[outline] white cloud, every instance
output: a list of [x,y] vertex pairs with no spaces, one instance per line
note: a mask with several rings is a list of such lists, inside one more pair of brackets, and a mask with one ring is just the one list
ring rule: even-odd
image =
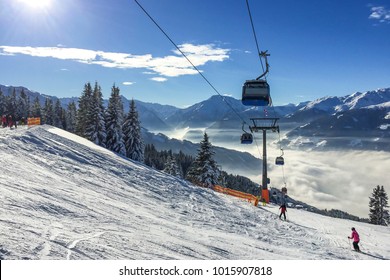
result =
[[154,77],[149,79],[155,81],[159,82],[163,82],[167,81],[167,78],[161,77]]
[[3,56],[14,56],[14,54],[5,52],[3,52],[3,51],[0,47],[0,55]]
[[[390,174],[387,167],[390,166],[390,153],[379,151],[352,151],[347,150],[333,151],[312,151],[284,149],[284,156],[285,164],[283,167],[274,165],[275,156],[280,156],[280,149],[270,144],[267,145],[268,165],[268,176],[271,180],[270,186],[280,189],[286,183],[289,195],[294,199],[307,203],[320,209],[339,209],[364,218],[368,217],[368,201],[374,187],[378,185],[382,185],[389,190],[387,182],[390,182]],[[240,170],[240,174],[250,178],[255,182],[261,183],[262,179],[260,170],[258,177]],[[244,147],[242,151],[249,152],[258,158],[260,153],[257,146]],[[278,137],[270,133],[268,141],[271,141],[272,137]],[[209,137],[212,137],[212,132],[208,130]],[[213,144],[223,146],[217,141]],[[236,149],[233,145],[232,149]]]
[[378,20],[379,22],[386,23],[390,23],[390,10],[388,10],[383,6],[379,6],[375,7],[371,7],[371,13],[369,17],[369,19]]
[[368,211],[368,198],[371,194],[373,188],[378,184],[382,185],[389,181],[390,177],[386,168],[390,163],[390,154],[385,152],[355,151],[323,152],[312,152],[293,151],[287,150],[285,157],[286,163],[283,174],[278,174],[278,167],[271,168],[269,177],[273,178],[274,186],[282,186],[283,179],[282,175],[285,174],[290,195],[296,199],[300,200],[322,209],[338,209],[363,217],[367,217]]
[[132,85],[136,82],[130,82],[129,81],[121,83],[126,86]]
[[[28,46],[24,47],[16,46],[0,46],[0,55],[26,55],[35,57],[50,58],[54,58],[64,60],[72,60],[80,63],[100,65],[101,67],[126,69],[143,68],[147,70],[143,72],[149,74],[158,74],[167,77],[175,77],[183,75],[193,75],[198,73],[186,59],[176,50],[172,52],[176,55],[172,55],[161,57],[154,57],[150,54],[136,55],[125,53],[119,53],[73,48],[67,48],[59,46],[55,47],[32,47]],[[179,46],[182,50],[196,67],[204,65],[208,62],[220,62],[229,58],[229,49],[218,48],[211,44],[201,45],[184,44]]]

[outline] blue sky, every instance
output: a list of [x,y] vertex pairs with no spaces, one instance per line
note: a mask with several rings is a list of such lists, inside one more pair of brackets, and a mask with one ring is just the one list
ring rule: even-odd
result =
[[[102,87],[105,98],[109,97],[111,86],[115,83],[126,97],[145,101],[184,107],[206,99],[215,93],[135,3],[131,0],[0,0],[0,84],[22,86],[46,94],[61,97],[79,96],[86,82],[98,82]],[[268,50],[270,54],[269,63],[271,67],[268,79],[274,104],[279,105],[311,100],[328,95],[343,96],[354,92],[390,87],[390,1],[336,0],[313,1],[309,0],[275,0],[269,1],[249,0],[261,51]],[[241,86],[245,80],[255,78],[262,72],[251,28],[245,0],[138,0],[142,5],[181,48],[221,94],[225,94],[241,99]]]

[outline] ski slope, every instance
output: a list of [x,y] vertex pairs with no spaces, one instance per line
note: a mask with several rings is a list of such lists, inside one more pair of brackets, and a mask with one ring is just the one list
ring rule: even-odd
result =
[[[288,222],[278,220],[278,206],[255,207],[244,201],[207,189],[194,186],[186,182],[131,161],[75,135],[51,126],[40,126],[31,128],[0,129],[0,165],[2,169],[0,176],[0,259],[77,260],[81,259],[138,260],[209,260],[259,259],[276,260],[347,260],[360,259],[371,260],[390,259],[390,228],[328,217],[295,209],[288,209]],[[353,225],[361,236],[361,248],[364,254],[354,253],[347,238]]]

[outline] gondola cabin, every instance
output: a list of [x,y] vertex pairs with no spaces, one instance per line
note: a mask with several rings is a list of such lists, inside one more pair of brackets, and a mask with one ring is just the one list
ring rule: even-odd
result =
[[244,83],[242,91],[242,104],[246,106],[268,106],[270,103],[270,88],[268,83],[264,80],[249,80]]
[[275,163],[277,165],[284,165],[284,158],[281,156],[277,157],[276,156]]
[[252,144],[253,140],[253,137],[251,133],[243,133],[241,137],[241,144]]

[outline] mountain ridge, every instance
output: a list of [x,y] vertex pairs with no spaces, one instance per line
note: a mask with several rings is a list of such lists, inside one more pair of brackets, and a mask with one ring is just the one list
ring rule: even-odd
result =
[[[216,145],[221,146],[227,141],[231,146],[239,143],[238,138],[242,131],[243,121],[247,131],[251,124],[250,119],[261,117],[278,117],[280,126],[284,135],[283,143],[288,147],[294,149],[299,149],[303,147],[298,138],[309,137],[313,145],[304,145],[312,149],[361,149],[390,151],[390,120],[382,116],[390,113],[390,87],[363,92],[356,92],[352,94],[339,97],[335,96],[327,96],[311,101],[302,102],[298,104],[289,104],[281,106],[263,107],[249,107],[242,105],[240,101],[232,97],[215,95],[205,100],[183,109],[168,105],[136,101],[137,108],[142,126],[152,132],[167,134],[170,138],[175,138],[171,132],[175,130],[180,130],[184,131],[181,137],[196,143],[202,131],[207,131],[217,140]],[[336,139],[337,131],[344,137],[357,138],[357,140],[351,139],[353,143],[357,141],[360,145],[350,145],[346,142]],[[0,90],[9,95],[13,88],[30,92],[27,88],[23,87],[0,86]],[[59,98],[64,107],[72,101],[77,101],[77,97],[71,98]],[[31,91],[32,96],[38,96],[42,105],[48,96]],[[130,101],[122,96],[125,113],[129,108]],[[373,121],[374,126],[364,121],[359,115],[360,114]],[[349,121],[351,125],[343,125],[349,129],[334,129]],[[226,136],[226,131],[230,131],[236,136]],[[356,119],[360,120],[360,127],[355,124]],[[105,100],[105,105],[109,101]],[[355,127],[359,129],[350,129]]]

